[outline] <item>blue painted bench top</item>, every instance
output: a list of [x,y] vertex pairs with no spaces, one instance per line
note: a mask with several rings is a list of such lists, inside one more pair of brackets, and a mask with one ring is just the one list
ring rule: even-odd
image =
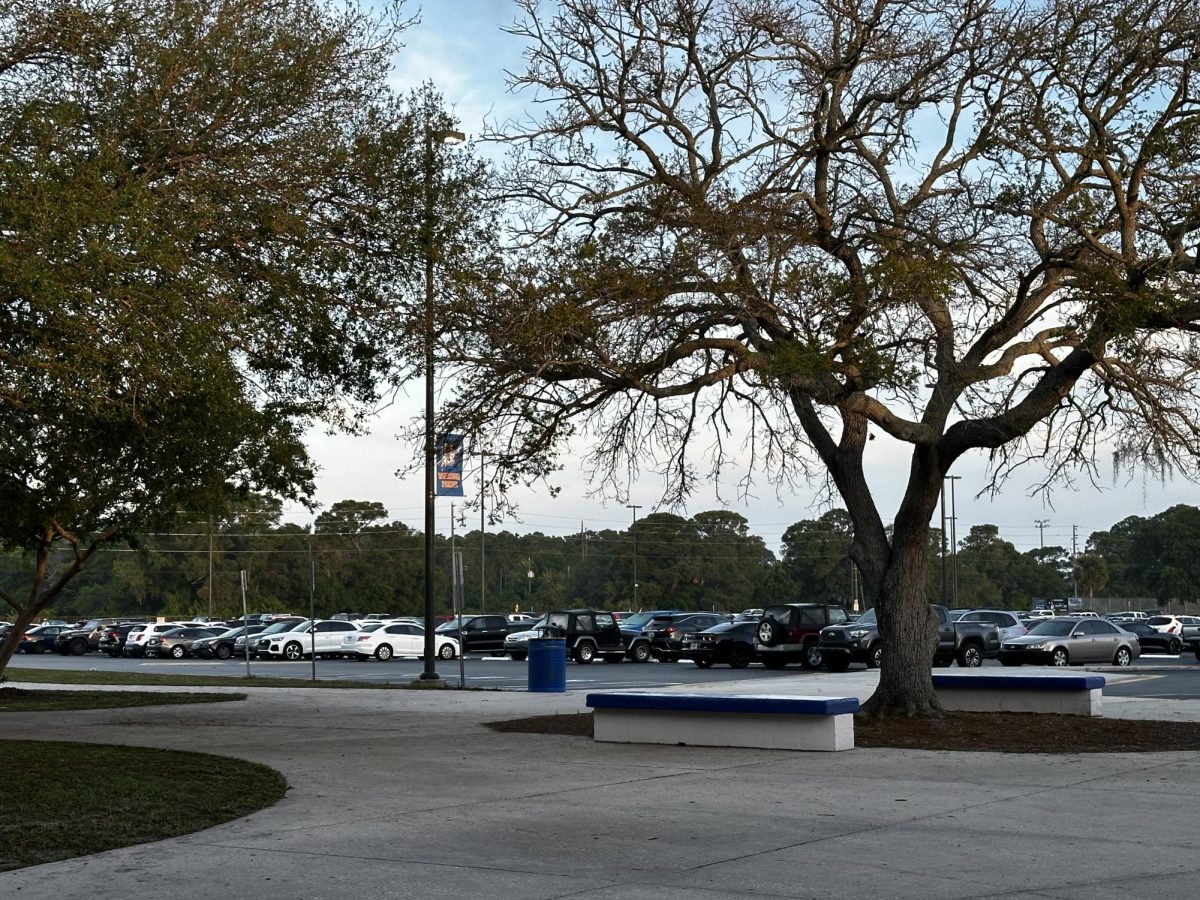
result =
[[779,714],[826,716],[856,713],[860,707],[857,698],[830,698],[777,695],[755,695],[607,692],[586,695],[586,706],[596,709],[612,709]]
[[936,673],[932,675],[934,688],[963,688],[1008,690],[1073,691],[1083,691],[1104,688],[1107,679],[1098,675],[989,675]]

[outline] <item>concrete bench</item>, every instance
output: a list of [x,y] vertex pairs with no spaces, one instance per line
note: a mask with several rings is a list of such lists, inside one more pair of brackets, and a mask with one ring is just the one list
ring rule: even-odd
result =
[[587,694],[586,705],[594,710],[594,736],[597,741],[825,751],[849,750],[854,748],[853,716],[860,706],[856,698],[833,698],[763,695],[606,692]]
[[1102,692],[1106,679],[1097,675],[1016,674],[997,675],[958,673],[936,673],[932,675],[935,691],[944,709],[958,711],[1055,713],[1088,716],[1102,716]]

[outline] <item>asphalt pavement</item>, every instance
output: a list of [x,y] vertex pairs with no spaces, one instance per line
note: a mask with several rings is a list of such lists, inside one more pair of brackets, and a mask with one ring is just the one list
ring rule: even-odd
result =
[[[250,816],[191,835],[0,875],[0,898],[231,898],[306,900],[366,896],[390,898],[589,898],[593,900],[745,897],[1078,900],[1123,896],[1191,899],[1199,866],[1193,802],[1200,785],[1200,757],[1195,753],[1040,755],[861,749],[835,754],[677,746],[598,744],[583,738],[493,732],[484,721],[584,710],[584,691],[536,695],[517,691],[334,691],[300,688],[251,690],[245,703],[4,715],[6,738],[79,740],[209,751],[262,762],[284,772],[291,787],[282,802]],[[1114,697],[1105,699],[1105,715],[1200,721],[1200,701]],[[867,696],[877,673],[854,672],[804,679],[808,695]],[[712,684],[708,690],[779,691],[776,678]],[[1113,679],[1151,679],[1153,674],[1119,673]]]

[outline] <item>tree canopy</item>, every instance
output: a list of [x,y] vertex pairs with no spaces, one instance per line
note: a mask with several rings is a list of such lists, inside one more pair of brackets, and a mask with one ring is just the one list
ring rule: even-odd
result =
[[[455,419],[505,435],[497,462],[536,477],[548,471],[565,439],[582,435],[601,486],[619,493],[627,471],[655,464],[667,479],[667,501],[685,499],[699,480],[740,452],[760,478],[827,477],[854,526],[850,550],[890,648],[870,711],[932,712],[938,708],[929,677],[931,628],[925,602],[930,522],[946,475],[965,452],[988,453],[998,488],[1006,476],[1032,459],[1046,465],[1045,487],[1095,473],[1099,448],[1109,441],[1124,458],[1195,477],[1198,463],[1196,247],[1200,215],[1200,117],[1195,90],[1197,7],[1191,0],[1045,0],[1033,3],[791,0],[565,0],[553,6],[518,0],[524,18],[511,30],[528,41],[527,66],[512,81],[536,97],[544,114],[497,129],[515,153],[505,186],[522,252],[489,300],[459,308],[452,333],[466,375]],[[865,471],[864,450],[876,436],[906,449],[906,490],[888,530]]]
[[[14,0],[0,8],[0,507],[0,548],[28,552],[30,578],[21,589],[0,592],[21,623],[51,601],[105,541],[189,514],[219,512],[230,497],[259,492],[302,499],[313,491],[313,468],[300,436],[314,419],[351,429],[406,359],[412,317],[403,288],[420,269],[424,201],[428,194],[423,135],[446,119],[431,88],[401,99],[387,82],[390,62],[405,26],[398,4],[378,4],[374,12],[312,0]],[[0,670],[16,643],[0,648]]]

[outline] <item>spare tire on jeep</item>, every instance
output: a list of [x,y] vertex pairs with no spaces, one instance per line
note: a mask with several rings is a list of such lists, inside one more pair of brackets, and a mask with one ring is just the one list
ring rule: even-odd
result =
[[764,619],[759,625],[757,631],[757,635],[759,642],[766,646],[773,646],[786,641],[787,633],[785,628],[778,622],[773,619]]

